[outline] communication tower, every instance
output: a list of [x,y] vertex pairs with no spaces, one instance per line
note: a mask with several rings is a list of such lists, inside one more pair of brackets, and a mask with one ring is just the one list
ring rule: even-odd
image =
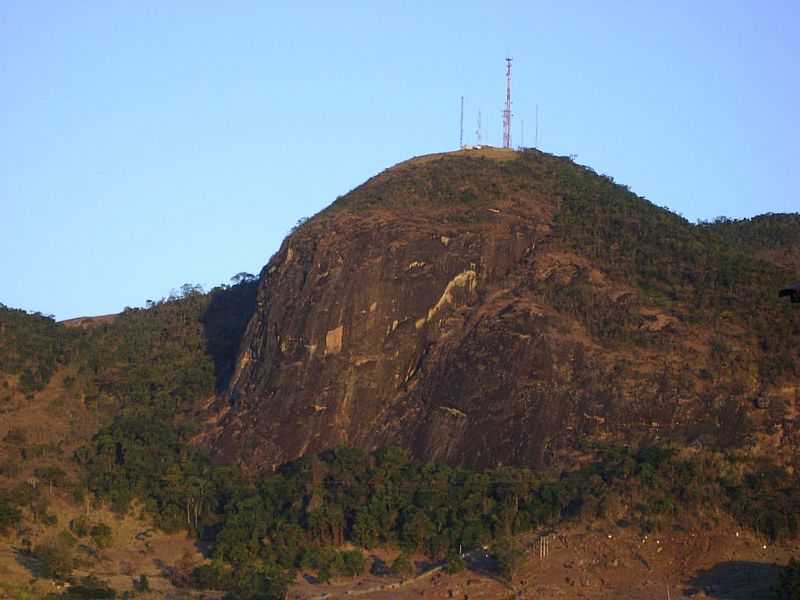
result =
[[506,58],[507,68],[507,87],[506,104],[503,113],[503,148],[511,148],[511,128],[512,106],[511,93],[512,71],[512,58]]
[[481,112],[479,109],[477,119],[476,140],[476,144],[481,146],[482,142],[482,133],[481,116]]

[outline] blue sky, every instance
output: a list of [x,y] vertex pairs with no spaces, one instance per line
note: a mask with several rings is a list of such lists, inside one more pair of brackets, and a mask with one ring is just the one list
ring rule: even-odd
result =
[[117,2],[4,0],[0,10],[0,303],[63,317],[114,312],[165,296],[185,282],[212,286],[243,270],[258,273],[297,219],[311,215],[370,176],[410,156],[453,149],[458,145],[459,97],[465,96],[466,141],[472,141],[478,109],[482,111],[485,141],[500,145],[506,56],[514,56],[514,143],[520,143],[521,122],[525,121],[525,145],[533,145],[535,113],[539,105],[539,148],[557,154],[578,154],[577,160],[692,220],[800,210],[794,175],[800,150],[799,102],[800,4],[793,2],[399,2]]

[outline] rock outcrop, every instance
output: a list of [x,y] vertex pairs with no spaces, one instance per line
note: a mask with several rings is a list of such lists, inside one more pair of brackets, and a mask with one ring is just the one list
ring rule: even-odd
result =
[[[593,441],[669,437],[700,443],[718,443],[727,434],[733,444],[753,444],[752,419],[765,432],[786,417],[784,412],[760,416],[746,401],[769,387],[787,411],[796,406],[796,387],[734,373],[728,365],[709,377],[701,371],[713,368],[715,343],[722,339],[745,352],[750,342],[691,320],[682,302],[667,305],[570,244],[559,218],[567,189],[565,172],[593,181],[601,177],[566,160],[536,152],[517,153],[492,149],[416,158],[376,176],[293,231],[262,271],[256,310],[246,332],[235,371],[208,438],[217,455],[241,461],[256,470],[268,470],[305,453],[343,444],[371,449],[389,444],[409,446],[419,457],[474,466],[520,464],[543,467],[579,460],[581,447]],[[739,390],[735,406],[725,404],[735,386]],[[604,331],[623,331],[611,338]]]

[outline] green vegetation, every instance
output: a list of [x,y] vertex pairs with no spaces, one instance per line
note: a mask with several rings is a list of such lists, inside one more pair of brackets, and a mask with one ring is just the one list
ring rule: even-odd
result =
[[720,217],[711,222],[701,222],[700,227],[721,237],[726,243],[736,246],[744,246],[752,250],[757,250],[773,248],[796,248],[800,234],[800,214],[772,214],[768,213],[748,219],[732,219]]
[[99,523],[91,528],[90,533],[91,538],[95,545],[100,549],[104,549],[110,547],[113,542],[113,531],[107,524]]
[[10,529],[19,523],[21,518],[21,513],[8,499],[0,497],[0,535],[6,535]]
[[[381,207],[396,209],[407,209],[422,206],[426,208],[452,205],[463,206],[466,210],[477,205],[484,205],[500,198],[511,187],[497,178],[497,161],[491,158],[462,156],[458,157],[443,156],[416,165],[411,169],[389,170],[374,177],[344,196],[339,198],[324,212],[344,209],[361,211]],[[484,212],[470,214],[472,221]]]
[[49,541],[39,545],[33,549],[33,554],[39,561],[42,574],[53,579],[65,579],[70,575],[75,567],[75,548],[77,544],[77,540],[67,531],[63,531]]
[[[657,446],[634,449],[615,446],[595,448],[596,460],[577,470],[550,477],[524,469],[503,468],[484,472],[415,463],[405,451],[391,447],[371,455],[345,446],[286,464],[275,475],[250,484],[231,468],[214,467],[185,445],[179,433],[160,420],[123,416],[97,435],[94,446],[84,451],[92,490],[122,511],[133,498],[142,499],[161,527],[170,530],[185,528],[213,543],[214,563],[196,568],[191,579],[200,587],[229,590],[237,598],[277,598],[298,568],[315,569],[320,580],[360,573],[365,569],[363,553],[333,550],[346,542],[366,548],[382,545],[399,546],[405,553],[422,552],[435,561],[446,559],[459,568],[454,552],[460,547],[471,549],[488,543],[504,576],[512,576],[521,556],[514,535],[576,519],[591,521],[623,513],[626,519],[648,532],[666,527],[680,514],[701,514],[723,508],[740,522],[774,538],[797,535],[800,510],[800,488],[784,470],[756,465],[750,470],[725,455],[682,455],[675,449]],[[400,574],[409,572],[402,555],[391,567]]]
[[739,371],[753,371],[764,381],[800,376],[800,351],[793,340],[800,329],[799,313],[777,298],[777,290],[797,277],[796,273],[759,258],[755,249],[790,247],[800,238],[800,215],[765,215],[751,220],[735,221],[719,219],[712,224],[693,225],[678,215],[654,205],[608,179],[564,160],[558,167],[557,178],[561,205],[556,220],[556,235],[562,244],[591,259],[594,264],[610,276],[638,286],[639,298],[629,295],[614,302],[600,298],[588,284],[587,273],[580,273],[570,282],[548,281],[543,292],[555,308],[577,315],[596,336],[610,342],[670,344],[669,329],[662,336],[641,332],[642,318],[633,310],[644,299],[689,322],[705,323],[727,334],[728,328],[744,327],[752,339],[748,346],[756,352],[736,355]]
[[58,367],[65,367],[69,372],[63,386],[74,394],[83,397],[85,405],[102,419],[127,411],[143,411],[184,421],[190,420],[202,400],[224,386],[232,371],[239,341],[255,305],[256,279],[243,272],[235,277],[236,285],[218,287],[205,294],[199,286],[186,285],[166,299],[148,302],[148,309],[127,309],[112,320],[83,329],[67,327],[37,313],[32,314],[0,305],[0,379],[16,381],[7,394],[16,389],[27,395],[44,388]]
[[16,378],[18,390],[27,396],[42,389],[47,385],[58,366],[66,363],[69,359],[68,345],[72,335],[54,321],[53,317],[35,313],[30,314],[22,310],[10,308],[0,303],[0,381],[12,377]]
[[465,561],[459,553],[454,549],[450,549],[445,559],[446,563],[445,569],[450,574],[455,574],[463,571],[466,567]]
[[392,563],[391,570],[396,575],[407,577],[413,575],[415,571],[414,565],[409,557],[407,552],[404,551],[399,554]]

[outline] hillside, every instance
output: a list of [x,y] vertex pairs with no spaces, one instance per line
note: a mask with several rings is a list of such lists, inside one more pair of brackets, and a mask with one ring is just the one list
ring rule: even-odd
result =
[[411,448],[418,458],[476,467],[511,465],[556,469],[579,463],[592,442],[618,441],[633,444],[664,440],[716,450],[740,448],[797,466],[800,312],[777,298],[777,289],[796,278],[792,240],[800,239],[797,215],[773,215],[742,222],[724,221],[698,226],[639,197],[609,178],[565,159],[535,151],[515,152],[487,149],[414,158],[372,178],[296,229],[261,273],[256,311],[246,331],[232,383],[206,438],[222,460],[241,460],[256,470],[270,469],[304,454],[344,443],[370,450],[393,444]]
[[[114,597],[110,590],[143,593],[142,575],[155,596],[259,599],[345,597],[517,597],[562,596],[650,598],[666,588],[692,595],[700,587],[719,599],[766,592],[798,544],[798,398],[800,310],[777,297],[778,288],[797,278],[795,240],[800,239],[798,215],[772,215],[694,225],[569,159],[528,151],[484,150],[418,157],[380,173],[295,229],[257,279],[244,273],[207,293],[192,285],[143,309],[56,324],[50,317],[0,306],[0,541],[0,595],[38,599],[64,578],[82,591],[47,598]],[[546,538],[553,557],[534,556]],[[695,552],[697,536],[714,541]]]
[[[154,452],[166,438],[183,447],[205,416],[205,408],[230,375],[243,328],[254,307],[255,282],[247,278],[232,286],[223,286],[204,294],[195,286],[184,286],[180,294],[150,304],[147,309],[127,309],[117,316],[57,323],[50,317],[0,305],[0,539],[11,536],[0,542],[0,597],[12,597],[2,583],[28,581],[44,572],[23,550],[69,535],[86,538],[94,526],[108,526],[120,542],[107,552],[125,562],[140,563],[152,577],[154,567],[137,556],[142,541],[131,536],[153,528],[153,514],[139,511],[122,525],[118,521],[140,492],[127,486],[104,506],[96,494],[104,484],[90,476],[95,444],[124,461],[114,444],[103,446],[124,423],[139,422],[162,426],[163,438],[151,437]],[[82,540],[81,552],[74,552],[74,568],[108,572],[105,546],[96,546],[91,538]],[[152,541],[195,552],[193,543],[156,535]],[[164,529],[174,531],[166,515],[174,521],[175,505],[164,503],[165,517],[157,522]],[[164,488],[155,469],[148,468],[151,484]],[[181,504],[178,508],[178,529],[184,524]]]

